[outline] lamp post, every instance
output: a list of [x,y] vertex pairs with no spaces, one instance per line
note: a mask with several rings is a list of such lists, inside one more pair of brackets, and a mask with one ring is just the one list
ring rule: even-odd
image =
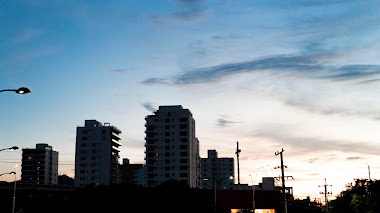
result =
[[15,167],[14,175],[15,174],[14,186],[13,201],[12,213],[16,212],[15,211],[15,204],[16,196],[15,198],[16,188],[16,170],[18,166],[17,164]]
[[14,147],[0,149],[0,151],[8,150],[12,150],[11,151],[19,149],[17,146],[12,146]]
[[[252,179],[252,175],[251,174],[249,175],[251,178],[253,193],[253,197],[252,201],[253,207],[252,205],[253,209],[253,212],[255,212],[255,202],[254,198],[255,192],[255,185]],[[255,180],[257,175],[257,173],[255,176]]]
[[15,92],[19,94],[30,94],[31,92],[28,88],[24,87],[22,87],[18,89],[10,89],[0,90],[0,92],[11,91]]
[[[226,179],[231,179],[232,181],[234,177],[232,176],[228,177],[227,177],[220,179],[218,179],[214,178],[214,212],[216,212],[217,208],[216,209],[217,205],[216,203],[217,199],[216,183],[217,182],[218,182],[219,190],[221,190],[221,182]],[[203,181],[207,181],[209,180],[208,178],[204,178]]]

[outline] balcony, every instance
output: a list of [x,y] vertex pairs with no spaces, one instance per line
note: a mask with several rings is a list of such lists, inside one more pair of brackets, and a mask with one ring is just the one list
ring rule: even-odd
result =
[[119,152],[120,150],[118,147],[112,146],[111,147],[111,148]]
[[118,147],[119,146],[123,145],[118,141],[114,139],[110,140],[113,142],[111,143],[115,143]]
[[112,136],[118,139],[119,140],[122,138],[117,134],[114,132],[112,132]]

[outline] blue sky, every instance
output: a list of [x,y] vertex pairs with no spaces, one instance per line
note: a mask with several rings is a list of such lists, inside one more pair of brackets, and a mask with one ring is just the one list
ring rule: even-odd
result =
[[[284,148],[286,175],[291,175],[296,179],[286,183],[294,188],[295,195],[317,197],[325,177],[333,187],[333,195],[338,193],[355,178],[368,178],[367,164],[371,166],[371,178],[378,178],[380,169],[376,164],[380,147],[380,102],[377,98],[380,90],[380,65],[378,61],[380,54],[379,6],[377,1],[279,1],[169,0],[131,1],[4,1],[0,3],[0,89],[27,87],[33,91],[31,95],[23,96],[12,93],[1,93],[0,140],[3,147],[16,145],[22,148],[33,148],[36,143],[47,143],[60,153],[60,172],[73,176],[76,125],[84,125],[84,119],[95,119],[101,122],[109,122],[123,131],[121,156],[129,158],[132,163],[144,163],[144,118],[160,105],[180,105],[191,110],[196,121],[201,157],[206,157],[208,149],[216,149],[222,157],[233,157],[237,139],[242,147],[241,174],[243,184],[250,182],[249,174],[257,174],[257,182],[264,176],[278,176],[281,172],[274,169],[281,161],[274,153]],[[0,172],[7,172],[21,161],[21,151],[0,153]]]

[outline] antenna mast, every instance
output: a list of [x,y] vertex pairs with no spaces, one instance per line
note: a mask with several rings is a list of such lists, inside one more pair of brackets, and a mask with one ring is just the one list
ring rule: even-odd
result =
[[237,140],[237,146],[236,153],[235,153],[237,156],[237,161],[238,175],[238,186],[240,190],[240,176],[239,161],[239,154],[241,151],[239,148],[239,143]]

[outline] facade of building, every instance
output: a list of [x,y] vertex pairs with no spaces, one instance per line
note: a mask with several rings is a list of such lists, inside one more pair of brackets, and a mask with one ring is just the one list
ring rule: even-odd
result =
[[202,189],[214,189],[215,185],[217,189],[225,190],[234,188],[234,158],[218,158],[218,153],[214,150],[208,150],[208,158],[201,158],[201,171],[202,185]]
[[22,154],[22,159],[21,180],[23,183],[36,184],[50,185],[54,185],[58,184],[58,152],[53,150],[52,147],[47,144],[37,144],[35,149],[22,149],[23,153]]
[[190,110],[186,109],[179,105],[173,106],[160,106],[158,110],[152,115],[150,115],[145,118],[146,122],[146,172],[147,186],[155,186],[170,180],[176,180],[185,183],[194,188],[199,186],[199,164],[199,142],[195,135],[195,121]]
[[144,165],[142,164],[131,164],[130,165],[128,157],[123,159],[123,163],[124,164],[120,165],[120,169],[122,176],[122,180],[121,178],[122,183],[137,184],[139,183],[139,179],[138,181],[139,176],[138,174],[140,170],[144,169]]
[[107,185],[115,183],[120,183],[119,160],[119,148],[121,139],[119,135],[121,131],[108,123],[103,124],[95,120],[85,120],[85,126],[81,127],[77,127],[75,162],[75,186],[85,186],[91,184],[100,184]]

